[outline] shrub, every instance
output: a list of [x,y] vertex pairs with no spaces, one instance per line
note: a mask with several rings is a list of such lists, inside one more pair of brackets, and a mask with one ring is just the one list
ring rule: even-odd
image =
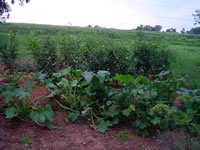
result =
[[169,60],[170,55],[169,51],[165,50],[166,49],[158,44],[147,42],[141,41],[136,43],[134,52],[132,60],[133,59],[135,63],[135,69],[137,74],[139,75],[143,75],[147,76],[149,74],[156,74],[162,71],[163,70],[168,70],[170,65]]
[[18,50],[18,44],[16,38],[17,40],[17,36],[16,32],[10,32],[9,36],[9,40],[7,41],[2,41],[0,45],[0,61],[7,67],[4,69],[9,70],[10,73],[14,73],[13,72],[16,68],[16,62]]
[[64,57],[65,61],[66,64],[71,67],[78,69],[82,69],[80,68],[83,63],[82,58],[82,54],[80,50],[80,44],[79,39],[73,36],[69,35],[70,36],[64,36],[61,42],[61,55]]
[[36,67],[38,71],[43,71],[45,73],[51,74],[55,71],[58,64],[57,47],[56,42],[48,37],[46,37],[40,38],[34,35],[35,36],[32,36],[29,42],[29,47],[31,51],[31,55],[32,54],[34,59],[36,63]]
[[126,44],[122,42],[115,41],[108,38],[104,39],[94,37],[90,36],[84,38],[80,36],[77,37],[70,35],[64,37],[61,42],[61,54],[64,58],[67,65],[72,67],[76,69],[80,69],[84,71],[92,71],[96,72],[99,70],[106,70],[110,72],[112,76],[117,73],[123,74],[140,75],[156,74],[164,70],[168,70],[169,66],[169,59],[172,55],[166,49],[166,48],[157,42],[153,41],[149,42],[145,42],[140,39],[144,36],[141,32],[141,36],[139,33],[137,35],[141,41],[138,40],[135,44],[131,46]]
[[98,72],[98,70],[106,70],[110,72],[112,77],[115,73],[117,73],[124,74],[129,73],[130,68],[129,65],[130,65],[128,60],[129,56],[129,49],[124,45],[117,42],[111,41],[110,40],[106,41],[96,41],[91,39],[87,41],[85,45],[85,50],[83,54],[83,58],[84,58],[83,62],[85,62],[85,69],[89,70],[90,71]]

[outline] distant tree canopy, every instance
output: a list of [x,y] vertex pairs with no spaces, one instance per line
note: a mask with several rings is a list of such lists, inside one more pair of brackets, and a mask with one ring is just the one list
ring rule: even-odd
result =
[[[7,0],[0,0],[0,22],[5,22],[7,18],[9,18],[11,10],[11,8]],[[11,0],[11,4],[15,4],[16,1],[18,1],[21,6],[25,3],[24,2],[28,3],[30,0]]]
[[197,9],[193,15],[195,22],[195,24],[200,24],[200,9]]
[[146,26],[141,25],[137,27],[136,30],[140,30],[151,31],[160,32],[162,28],[162,26],[158,25],[153,26],[155,27],[148,25],[144,25]]
[[200,27],[195,27],[197,28],[193,28],[189,31],[187,31],[187,33],[192,34],[200,34]]
[[182,34],[186,33],[185,28],[184,28],[180,31]]
[[175,33],[176,31],[176,29],[174,28],[169,28],[171,29],[167,29],[166,32],[168,32]]

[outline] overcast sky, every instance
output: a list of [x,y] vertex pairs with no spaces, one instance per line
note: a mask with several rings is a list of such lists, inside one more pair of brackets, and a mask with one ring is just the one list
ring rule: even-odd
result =
[[31,0],[31,3],[26,4],[22,7],[16,4],[11,6],[12,10],[10,18],[7,22],[32,23],[45,24],[64,25],[83,26],[92,25],[92,26],[96,25],[103,26],[108,28],[131,29],[135,28],[141,24],[146,25],[162,25],[164,29],[168,28],[173,27],[179,30],[183,28],[188,29],[194,27],[194,20],[192,15],[196,9],[200,9],[200,0]]

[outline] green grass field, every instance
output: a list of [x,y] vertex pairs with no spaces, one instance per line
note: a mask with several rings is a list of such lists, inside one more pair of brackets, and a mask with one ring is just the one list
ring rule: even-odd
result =
[[[92,37],[96,40],[115,41],[121,42],[129,47],[138,39],[141,33],[134,30],[120,30],[112,29],[92,28],[88,28],[60,26],[47,25],[19,24],[0,24],[0,40],[7,39],[8,35],[10,31],[17,31],[19,39],[19,50],[20,48],[19,56],[22,57],[29,55],[29,52],[27,46],[27,40],[33,31],[37,31],[41,36],[51,36],[52,39],[58,40],[62,38],[62,36],[68,34],[85,39]],[[187,34],[169,33],[159,32],[161,33],[151,32],[142,32],[142,36],[140,38],[147,41],[152,40],[163,44],[176,56],[171,63],[170,69],[174,77],[180,77],[182,73],[186,76],[189,81],[189,85],[192,87],[199,88],[200,86],[200,36],[196,35]]]

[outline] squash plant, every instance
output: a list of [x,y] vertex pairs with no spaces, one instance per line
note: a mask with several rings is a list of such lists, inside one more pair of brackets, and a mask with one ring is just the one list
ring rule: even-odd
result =
[[[119,75],[117,74],[112,78],[117,81],[120,86],[119,92],[115,94],[115,98],[116,104],[122,113],[121,115],[125,117],[129,120],[132,120],[137,128],[138,134],[145,136],[149,135],[149,129],[156,129],[171,128],[175,126],[174,123],[170,117],[171,113],[169,106],[172,106],[173,99],[181,84],[183,80],[172,79],[168,79],[166,76],[170,74],[167,72],[163,72],[160,74],[152,77],[155,79],[151,81],[145,77],[139,76],[134,79],[131,75]],[[159,115],[158,111],[163,112],[167,112],[160,115]]]
[[118,119],[114,118],[118,113],[115,108],[111,108],[112,102],[109,96],[113,88],[108,87],[112,82],[109,77],[110,73],[106,71],[100,71],[96,74],[92,72],[83,72],[69,68],[53,74],[54,78],[54,81],[57,81],[57,87],[59,90],[59,95],[60,95],[59,99],[54,100],[63,108],[71,112],[69,118],[74,122],[79,116],[85,117],[89,117],[92,122],[92,127],[99,131],[105,132],[108,126],[112,126],[113,122],[114,124],[118,123]]
[[[3,110],[6,116],[6,118],[11,119],[15,117],[16,117],[22,120],[26,121],[29,119],[33,120],[36,124],[43,126],[45,126],[51,129],[56,128],[51,124],[46,121],[48,120],[53,122],[53,118],[54,114],[51,105],[47,104],[48,105],[42,106],[38,105],[38,102],[46,97],[46,95],[44,95],[38,98],[31,100],[32,93],[35,88],[35,82],[33,81],[25,81],[29,76],[22,73],[16,72],[12,75],[6,75],[5,73],[1,73],[2,76],[10,82],[6,83],[3,83],[1,86],[0,95],[2,95],[2,101],[4,102],[5,106]],[[21,84],[19,83],[22,82]]]

